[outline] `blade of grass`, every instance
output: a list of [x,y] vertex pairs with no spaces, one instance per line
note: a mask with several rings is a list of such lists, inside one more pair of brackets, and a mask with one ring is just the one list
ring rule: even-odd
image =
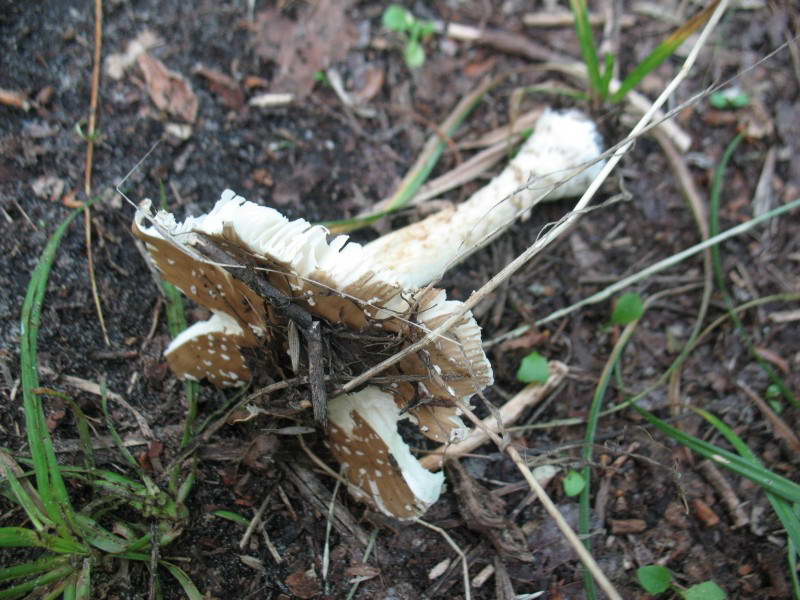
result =
[[21,313],[20,365],[26,430],[31,451],[38,490],[47,514],[55,523],[60,535],[70,538],[71,534],[62,510],[71,510],[69,498],[59,468],[46,423],[41,400],[33,391],[39,387],[38,374],[37,341],[44,298],[50,271],[59,245],[69,226],[81,211],[92,204],[91,200],[83,206],[73,211],[56,230],[48,242],[31,276]]
[[[174,286],[166,281],[162,280],[161,284],[166,301],[166,313],[168,330],[173,339],[188,327],[182,293]],[[195,381],[184,381],[184,387],[187,403],[187,413],[181,441],[181,449],[187,445],[192,436],[194,423],[197,419],[198,409],[199,383]],[[162,209],[166,210],[167,206],[166,190],[160,182],[160,201]]]
[[[772,493],[769,487],[765,487],[765,492],[776,513],[787,532],[791,546],[800,547],[800,518],[793,513],[791,505],[785,500]],[[694,411],[699,414],[720,432],[742,457],[750,461],[753,465],[761,467],[762,463],[744,442],[730,427],[717,417],[706,410],[695,408]]]
[[[712,237],[719,234],[719,208],[727,167],[737,147],[744,137],[744,133],[738,133],[728,145],[715,171],[710,196],[709,230]],[[800,400],[794,395],[771,365],[756,352],[742,321],[737,314],[731,314],[731,318],[738,334],[747,347],[751,356],[768,376],[771,382],[780,390],[781,394],[786,400],[797,408],[800,408]],[[727,310],[731,311],[734,305],[732,297],[728,290],[722,263],[719,244],[711,247],[713,266],[717,285],[723,296]]]
[[33,499],[24,488],[10,467],[6,464],[2,464],[3,472],[5,477],[9,484],[12,493],[24,510],[35,529],[40,532],[44,531],[45,529],[53,526],[53,523],[41,511]]
[[695,32],[711,17],[720,0],[713,0],[708,6],[685,23],[663,41],[640,63],[634,69],[622,82],[619,88],[608,99],[614,104],[624,99],[628,92],[641,82],[643,78],[653,71],[670,56]]
[[498,85],[505,78],[502,76],[484,83],[461,100],[439,129],[442,135],[435,134],[428,139],[419,157],[389,200],[384,211],[375,215],[367,215],[350,219],[323,223],[334,234],[344,233],[370,224],[387,214],[397,211],[408,203],[427,179],[443,153],[448,141],[441,137],[451,138],[464,120],[490,90]]
[[87,558],[83,562],[83,566],[81,571],[78,576],[76,584],[76,593],[75,600],[91,600],[91,560]]
[[793,503],[800,503],[800,485],[788,479],[771,472],[758,465],[754,465],[750,460],[689,435],[671,426],[648,411],[635,404],[632,406],[649,422],[662,432],[701,455],[725,467],[763,487],[770,490],[777,495]]
[[[595,438],[604,397],[615,368],[619,363],[623,352],[641,317],[627,324],[614,347],[599,378],[587,419],[587,425],[581,455],[584,465],[582,472],[585,484],[581,492],[579,502],[579,532],[587,549],[591,550],[590,529],[591,507],[590,503],[591,479],[591,463]],[[593,579],[588,570],[584,569],[584,589],[589,600],[596,598],[597,594]]]
[[589,18],[587,5],[585,0],[570,0],[570,4],[574,17],[576,33],[579,41],[582,55],[588,72],[590,87],[593,92],[601,101],[606,97],[602,94],[602,83],[603,79],[600,73],[599,66],[599,60]]
[[38,588],[63,579],[67,577],[74,572],[74,568],[70,566],[65,566],[53,570],[29,581],[0,591],[0,600],[10,600],[22,597]]
[[58,567],[63,566],[69,562],[70,557],[66,556],[47,555],[34,561],[0,569],[0,582],[12,580],[33,575],[47,571],[50,571]]
[[187,574],[179,566],[161,560],[160,564],[168,570],[179,583],[190,600],[203,600],[203,596]]
[[53,552],[65,554],[79,554],[83,555],[89,552],[87,548],[71,539],[67,539],[54,535],[46,533],[39,533],[34,530],[21,527],[2,527],[0,530],[0,547],[39,547],[47,549]]

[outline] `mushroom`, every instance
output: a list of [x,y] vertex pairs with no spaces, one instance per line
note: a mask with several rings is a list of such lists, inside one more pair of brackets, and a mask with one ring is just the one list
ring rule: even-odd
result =
[[[324,367],[370,367],[414,342],[460,311],[461,302],[447,300],[445,291],[424,287],[457,261],[487,243],[538,202],[581,193],[599,168],[600,141],[593,124],[576,112],[557,113],[547,110],[513,161],[499,176],[458,208],[449,209],[363,246],[340,236],[328,241],[327,230],[301,219],[290,221],[273,209],[253,204],[227,189],[209,214],[179,222],[163,210],[151,216],[149,199],[143,202],[136,214],[132,232],[144,242],[160,274],[190,298],[213,312],[212,318],[189,327],[172,341],[165,353],[171,368],[181,378],[206,379],[219,386],[239,385],[250,380],[253,374],[242,352],[254,352],[259,362],[279,371],[298,370],[298,361],[292,332],[298,328],[307,340],[307,368],[312,395],[324,395],[314,403],[319,422],[325,423]],[[440,496],[445,475],[424,469],[397,432],[399,420],[410,419],[427,438],[442,443],[452,442],[467,433],[454,402],[466,400],[493,382],[492,370],[481,346],[480,329],[469,311],[454,326],[425,349],[407,356],[386,374],[393,380],[382,387],[373,383],[354,393],[340,394],[327,402],[328,440],[332,453],[345,468],[351,495],[369,502],[388,515],[406,520],[421,515]]]
[[[421,290],[402,285],[391,270],[372,263],[361,246],[341,236],[328,242],[326,230],[300,219],[291,222],[271,208],[255,205],[227,189],[210,213],[178,223],[171,214],[161,211],[151,216],[149,200],[142,203],[133,222],[133,233],[143,241],[160,274],[188,297],[212,311],[212,318],[193,325],[174,339],[165,352],[169,365],[180,378],[206,379],[219,386],[240,385],[253,377],[243,352],[253,352],[259,362],[285,372],[291,368],[288,357],[290,329],[295,326],[303,330],[319,329],[330,351],[325,353],[328,368],[357,361],[356,368],[370,367],[423,336],[459,310],[461,303],[447,299],[444,291],[433,288]],[[456,326],[419,353],[406,356],[389,375],[395,380],[382,388],[372,384],[355,393],[339,395],[328,402],[329,440],[333,455],[347,468],[350,491],[392,516],[409,519],[419,515],[439,497],[444,475],[424,470],[397,433],[398,420],[406,418],[416,423],[424,435],[442,444],[467,432],[452,401],[466,399],[493,382],[492,369],[481,347],[480,329],[470,314],[465,314]],[[308,351],[308,371],[313,364],[325,366],[320,355]]]

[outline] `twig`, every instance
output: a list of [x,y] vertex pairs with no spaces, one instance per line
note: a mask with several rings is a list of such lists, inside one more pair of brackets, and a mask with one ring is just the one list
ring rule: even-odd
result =
[[[570,26],[574,25],[574,16],[572,12],[564,10],[556,12],[540,12],[524,14],[522,18],[524,25],[532,27],[549,27]],[[607,21],[607,17],[606,13],[589,13],[589,21],[592,26],[602,25]],[[624,27],[633,27],[636,23],[636,19],[634,15],[627,14],[619,16],[619,26]]]
[[[710,234],[708,220],[705,208],[705,203],[695,185],[685,161],[668,137],[661,130],[655,129],[652,133],[661,146],[677,178],[686,200],[690,207],[703,240],[707,240]],[[712,255],[710,250],[706,249],[703,253],[704,287],[701,302],[696,320],[687,344],[691,344],[700,332],[708,310],[713,290],[713,274]],[[681,369],[679,365],[670,375],[669,390],[668,396],[670,401],[671,414],[676,417],[680,411],[680,399]]]
[[[147,421],[143,415],[120,395],[109,390],[103,391],[100,385],[94,382],[82,378],[66,375],[59,377],[64,383],[80,390],[94,395],[101,396],[105,394],[107,398],[121,405],[133,414],[136,421],[144,437],[150,440],[156,439]],[[55,375],[55,373],[45,368],[41,368],[41,372]]]
[[[87,199],[91,197],[92,189],[92,178],[94,147],[96,132],[97,108],[99,94],[102,41],[102,27],[103,21],[102,0],[95,0],[95,38],[94,57],[90,103],[90,109],[86,139],[87,143],[87,150],[85,166],[84,191]],[[84,209],[84,229],[86,245],[88,268],[93,297],[103,337],[106,345],[110,346],[108,335],[98,291],[94,267],[92,248],[91,219],[91,211],[88,205]]]
[[328,509],[326,526],[324,547],[321,573],[323,581],[327,584],[327,579],[330,560],[330,535],[332,527],[332,522],[334,518],[335,514],[336,498],[343,479],[339,477],[336,482],[331,498]]
[[730,512],[734,519],[733,528],[738,528],[749,524],[749,518],[734,490],[732,486],[716,466],[711,460],[703,460],[699,466],[705,477],[718,493]]
[[[504,404],[499,410],[502,427],[513,424],[526,409],[537,404],[559,385],[568,372],[567,366],[560,362],[550,361],[550,376],[545,384],[530,384]],[[450,445],[442,445],[431,454],[421,459],[421,463],[427,470],[437,470],[441,468],[445,460],[455,459],[475,449],[489,441],[489,431],[495,433],[499,431],[498,423],[494,415],[482,420],[482,427],[474,429],[463,441]]]
[[252,534],[252,533],[261,521],[261,517],[267,506],[276,488],[272,488],[267,494],[253,517],[248,525],[248,526],[240,541],[239,546],[240,550],[244,550],[244,549]]
[[796,455],[800,453],[800,440],[795,433],[785,422],[780,416],[776,414],[768,404],[755,391],[742,381],[737,381],[738,386],[755,403],[772,426],[776,436],[783,440],[786,444],[789,450]]
[[468,562],[466,555],[463,551],[452,539],[445,530],[426,522],[419,518],[416,518],[415,522],[440,534],[459,556],[462,564],[463,581],[465,600],[471,600],[471,592],[469,578]]

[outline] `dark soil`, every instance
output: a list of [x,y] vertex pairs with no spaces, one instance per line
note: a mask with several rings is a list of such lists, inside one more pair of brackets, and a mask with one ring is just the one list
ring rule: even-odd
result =
[[[122,53],[137,35],[148,30],[162,39],[149,53],[184,77],[199,106],[186,136],[174,134],[189,100],[170,110],[158,109],[136,62],[116,80],[102,69],[92,180],[92,253],[109,342],[105,345],[91,291],[82,218],[76,219],[60,246],[46,295],[39,344],[42,384],[72,395],[105,437],[98,396],[75,388],[65,377],[104,383],[142,413],[158,439],[130,448],[156,478],[177,455],[185,412],[184,388],[170,373],[161,354],[169,339],[160,292],[130,233],[133,210],[114,188],[130,172],[123,191],[134,201],[162,196],[178,218],[207,211],[226,187],[289,216],[316,222],[353,216],[394,191],[436,126],[486,77],[515,72],[471,114],[433,175],[443,174],[471,155],[457,144],[508,123],[513,89],[528,85],[572,84],[556,74],[541,74],[530,52],[435,37],[426,42],[427,64],[413,73],[403,62],[400,42],[381,28],[381,2],[265,3],[233,3],[117,0],[103,3],[102,56]],[[334,483],[308,459],[295,437],[264,433],[293,422],[266,415],[223,427],[195,452],[197,481],[187,501],[190,517],[183,534],[161,552],[182,566],[203,593],[216,598],[346,598],[357,576],[366,575],[354,598],[464,598],[460,562],[441,535],[425,527],[381,518],[340,492],[337,498],[354,517],[352,527],[336,526],[330,534],[330,569],[321,581],[328,508]],[[92,3],[62,0],[27,2],[0,1],[0,89],[28,99],[28,110],[7,99],[0,103],[0,373],[0,445],[23,457],[27,451],[19,381],[19,317],[26,286],[49,236],[71,211],[65,204],[84,201],[87,120],[90,110],[95,18]],[[712,579],[732,598],[790,598],[784,534],[760,487],[723,472],[748,520],[738,525],[699,457],[652,430],[630,409],[602,418],[595,455],[593,554],[624,598],[646,597],[634,578],[639,565],[665,564],[684,586]],[[706,204],[714,168],[738,129],[748,133],[727,170],[721,209],[722,229],[751,219],[756,196],[771,208],[795,199],[800,191],[800,50],[783,47],[762,63],[757,62],[800,33],[800,14],[788,1],[728,12],[671,106],[728,77],[750,95],[751,105],[736,112],[713,109],[705,99],[683,109],[675,120],[693,139],[682,159]],[[642,137],[604,187],[596,205],[624,190],[629,199],[589,213],[569,236],[527,266],[475,311],[488,340],[573,303],[701,239],[673,169],[656,140]],[[444,529],[468,556],[471,579],[492,564],[499,574],[471,591],[473,598],[506,598],[541,591],[551,599],[584,598],[581,565],[526,486],[509,458],[490,445],[464,461],[468,475],[506,502],[505,512],[526,532],[532,563],[499,554],[489,536],[471,529],[451,487],[424,519]],[[571,374],[545,406],[523,420],[536,426],[515,434],[514,443],[537,463],[577,467],[585,427],[559,424],[562,419],[586,416],[598,378],[620,330],[607,326],[611,308],[608,302],[589,306],[524,337],[515,345],[497,344],[489,352],[498,384],[486,396],[497,405],[523,387],[514,377],[520,359],[533,350],[569,364]],[[707,336],[684,366],[679,388],[659,387],[642,404],[692,434],[724,446],[724,439],[681,405],[702,406],[723,418],[772,470],[797,482],[800,459],[738,384],[766,397],[769,381],[729,322]],[[800,237],[796,212],[723,244],[721,263],[736,304],[773,294],[800,291]],[[679,295],[666,295],[649,310],[625,353],[621,375],[626,390],[644,390],[672,363],[694,325],[703,293],[701,284]],[[492,28],[577,59],[580,53],[572,27],[527,28],[521,24],[530,2],[439,2],[410,6],[417,16]],[[453,298],[464,299],[535,240],[544,225],[560,219],[570,203],[549,204],[440,282]],[[772,302],[741,314],[752,343],[797,395],[800,390],[800,341],[796,319],[776,320],[774,313],[798,307]],[[638,23],[620,36],[622,71],[627,73],[669,30],[682,2],[656,3],[664,18],[632,13],[634,3],[622,3]],[[148,598],[146,568],[132,563],[126,576],[117,563],[96,575],[98,598]],[[699,255],[646,281],[635,289],[645,296],[704,279]],[[61,402],[46,403],[61,461],[75,463],[76,420]],[[365,94],[375,117],[365,118],[344,106],[332,88],[314,74],[334,67],[350,94]],[[607,143],[622,139],[631,126],[616,104],[594,112]],[[213,514],[221,508],[251,518],[270,492],[264,523],[240,549],[245,527]],[[654,99],[681,65],[674,56],[643,81],[639,91]],[[232,394],[201,385],[201,421],[224,406]],[[132,413],[112,403],[112,415],[125,439],[143,440]],[[577,524],[577,501],[564,495],[559,476],[547,489],[573,526]],[[561,96],[526,94],[521,111],[542,105],[589,107]],[[266,92],[294,92],[292,104],[270,108],[251,106],[247,101]],[[0,526],[24,526],[24,514],[0,497]],[[353,236],[362,242],[420,215],[411,213]],[[800,411],[785,402],[780,417],[791,431],[800,431]],[[113,449],[97,453],[102,465],[125,472],[123,458]],[[724,314],[723,297],[716,291],[705,323]],[[163,572],[165,598],[184,597],[174,580]],[[330,461],[319,435],[305,435],[314,452]],[[481,184],[474,181],[446,198],[460,202]],[[616,386],[604,400],[610,405],[624,398]],[[452,562],[442,575],[428,577],[445,558]],[[3,549],[0,567],[20,558]],[[365,566],[362,561],[370,533],[376,534]],[[204,318],[203,310],[191,306],[188,320]],[[77,485],[75,499],[89,497]]]

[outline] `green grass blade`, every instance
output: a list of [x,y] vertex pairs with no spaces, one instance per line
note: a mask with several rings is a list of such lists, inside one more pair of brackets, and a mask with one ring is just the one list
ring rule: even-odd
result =
[[[782,524],[786,530],[790,543],[790,554],[792,547],[800,548],[800,518],[794,513],[790,504],[784,499],[773,494],[768,486],[765,491],[772,506]],[[726,424],[720,419],[711,413],[702,409],[693,409],[720,432],[742,457],[750,461],[754,466],[762,467],[761,462],[739,436]],[[772,472],[765,469],[766,473]]]
[[76,600],[77,594],[77,579],[74,574],[73,574],[68,581],[65,586],[63,592],[62,600]]
[[118,554],[127,551],[131,544],[125,539],[110,532],[98,524],[95,520],[88,516],[81,513],[76,514],[76,520],[81,531],[82,536],[88,543],[97,548],[111,554]]
[[704,9],[680,27],[654,49],[622,82],[619,88],[610,96],[610,101],[615,103],[620,101],[637,85],[671,55],[696,31],[709,19],[717,7],[719,0],[714,0]]
[[[613,373],[631,336],[634,332],[641,316],[638,318],[626,325],[605,365],[598,382],[587,419],[587,426],[581,453],[581,457],[585,464],[582,470],[582,474],[585,484],[581,492],[579,502],[579,532],[583,538],[583,542],[588,551],[592,548],[589,536],[591,511],[590,499],[591,485],[591,464],[594,443],[603,401]],[[586,597],[591,600],[597,596],[593,578],[588,570],[584,569],[584,588],[586,592]]]
[[119,435],[117,431],[108,409],[108,396],[105,382],[101,381],[100,385],[101,389],[101,407],[106,423],[107,428],[119,451],[126,460],[135,470],[141,474],[141,467],[125,445],[122,439]]
[[33,499],[24,488],[8,465],[2,464],[3,473],[10,486],[12,494],[23,508],[35,529],[40,532],[49,527],[54,525],[40,510]]
[[[738,314],[732,312],[734,306],[732,297],[727,288],[721,257],[719,245],[715,245],[711,249],[714,272],[717,285],[724,298],[725,303],[738,334],[747,347],[751,356],[768,376],[770,380],[780,391],[783,398],[796,407],[800,409],[800,401],[787,386],[773,367],[759,354],[755,350],[748,334]],[[727,166],[744,135],[739,133],[730,143],[726,149],[714,174],[710,196],[709,227],[710,235],[715,237],[719,232],[719,207]]]
[[464,120],[479,103],[487,93],[501,82],[503,78],[498,78],[480,86],[461,100],[435,134],[428,139],[419,157],[408,173],[404,177],[397,190],[389,200],[386,209],[382,212],[346,220],[327,222],[323,224],[334,234],[344,233],[371,224],[384,216],[392,213],[402,208],[410,201],[425,182],[447,146],[447,140],[441,137],[451,138],[456,132]]
[[76,591],[75,600],[91,600],[91,560],[87,558],[83,562],[83,566],[78,576],[76,584]]
[[27,582],[0,591],[0,600],[11,600],[23,597],[37,589],[52,583],[60,581],[64,579],[74,572],[74,568],[70,566],[64,566],[48,572]]
[[[188,327],[182,294],[177,288],[168,282],[162,280],[161,285],[166,301],[166,313],[168,329],[173,339]],[[187,413],[181,443],[181,448],[185,447],[191,438],[195,422],[198,414],[199,384],[195,381],[185,381],[184,386],[187,402]],[[167,199],[165,187],[160,183],[160,202],[162,209],[167,210]]]
[[70,536],[66,521],[61,512],[61,507],[70,507],[69,498],[61,475],[44,415],[41,400],[34,391],[39,386],[38,373],[37,341],[44,298],[50,271],[59,245],[70,224],[84,208],[79,208],[72,212],[56,230],[46,245],[32,274],[21,311],[20,366],[26,429],[36,477],[37,487],[48,516],[55,522],[60,534]]
[[179,567],[165,561],[161,561],[160,564],[166,568],[175,578],[179,583],[190,600],[203,600],[203,596],[187,574]]
[[[187,328],[183,298],[181,293],[177,288],[166,281],[162,281],[162,285],[166,299],[166,312],[168,328],[173,339]],[[195,381],[185,381],[184,386],[187,402],[187,412],[181,442],[181,448],[185,447],[192,438],[194,426],[198,413],[199,384]]]
[[225,510],[214,510],[211,514],[221,518],[226,519],[235,523],[246,526],[250,525],[251,519],[246,518],[239,514],[231,511]]
[[77,542],[71,538],[64,538],[54,535],[46,533],[40,533],[31,529],[20,527],[2,527],[0,530],[0,547],[41,547],[56,553],[77,554],[83,555],[88,553],[88,548]]
[[576,33],[579,41],[582,55],[587,68],[590,85],[593,92],[599,95],[600,99],[605,99],[602,95],[602,79],[599,68],[599,60],[589,18],[588,10],[586,0],[570,0],[571,9],[574,17]]
[[793,593],[795,600],[800,600],[800,577],[798,574],[798,563],[797,558],[800,553],[800,546],[794,544],[791,539],[789,542],[788,554],[789,570]]
[[70,557],[64,556],[48,555],[30,562],[0,569],[0,582],[8,581],[37,574],[55,569],[68,563]]
[[793,503],[800,503],[800,485],[769,471],[758,465],[754,465],[750,460],[689,435],[669,425],[649,412],[636,405],[632,406],[653,425],[667,435],[705,457],[721,465],[771,491],[775,494]]

